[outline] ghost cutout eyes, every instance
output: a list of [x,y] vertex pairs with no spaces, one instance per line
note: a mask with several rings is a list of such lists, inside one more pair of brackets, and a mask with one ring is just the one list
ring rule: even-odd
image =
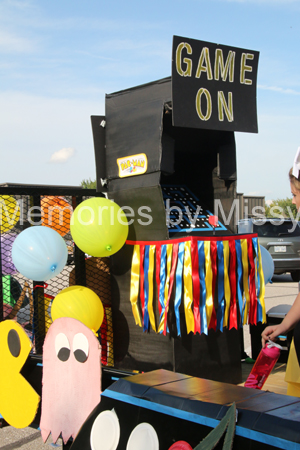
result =
[[78,333],[74,336],[73,343],[73,350],[75,358],[78,362],[83,363],[87,360],[88,356],[89,348],[89,343],[87,337],[82,333]]
[[67,337],[64,333],[60,333],[56,336],[55,341],[55,350],[57,357],[60,361],[64,362],[68,360],[70,355],[70,347],[69,342]]
[[[87,337],[82,333],[77,333],[73,339],[73,346],[72,346],[75,359],[79,362],[83,363],[87,360],[88,356],[89,349],[89,345]],[[57,357],[60,361],[64,362],[68,360],[70,356],[70,345],[67,336],[63,333],[59,333],[55,339],[55,349]]]

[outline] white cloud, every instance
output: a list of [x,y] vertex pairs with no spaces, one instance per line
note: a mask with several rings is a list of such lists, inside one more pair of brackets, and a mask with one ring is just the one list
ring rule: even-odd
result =
[[[96,96],[91,100],[89,95],[82,98],[50,98],[18,92],[7,91],[0,93],[0,150],[1,154],[0,175],[0,183],[10,182],[16,183],[79,186],[82,179],[95,179],[95,157],[90,115],[103,115],[105,111],[105,96]],[[76,149],[75,156],[69,159],[66,163],[50,162],[51,154],[65,147],[70,147]]]
[[280,87],[274,86],[258,85],[257,87],[260,89],[265,90],[269,90],[282,93],[285,94],[296,95],[300,95],[300,92],[293,89],[287,89]]
[[75,155],[75,149],[70,147],[66,148],[63,148],[58,151],[54,152],[51,156],[50,161],[52,163],[64,163],[66,162]]
[[36,48],[36,44],[22,36],[23,37],[16,35],[16,34],[1,30],[0,33],[0,51],[6,53],[12,53],[18,52],[16,53],[33,52]]

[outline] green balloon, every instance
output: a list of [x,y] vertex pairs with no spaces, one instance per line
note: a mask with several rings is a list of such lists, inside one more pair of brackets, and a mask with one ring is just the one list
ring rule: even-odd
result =
[[105,198],[95,197],[84,201],[76,207],[71,218],[70,231],[73,239],[75,243],[83,252],[95,257],[106,257],[115,253],[121,249],[127,239],[128,233],[128,222],[124,211],[114,202]]

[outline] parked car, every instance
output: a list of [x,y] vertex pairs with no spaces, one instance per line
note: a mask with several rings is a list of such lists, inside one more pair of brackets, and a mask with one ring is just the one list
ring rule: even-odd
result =
[[293,281],[300,281],[300,228],[299,223],[290,219],[254,219],[250,218],[240,220],[238,224],[238,234],[249,233],[257,233],[260,245],[264,246],[270,253],[273,259],[275,268],[274,273],[279,274],[290,272],[292,277]]

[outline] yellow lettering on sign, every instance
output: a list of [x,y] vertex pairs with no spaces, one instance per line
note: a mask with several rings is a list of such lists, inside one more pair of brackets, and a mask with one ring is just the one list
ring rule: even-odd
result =
[[248,79],[245,78],[245,72],[252,72],[252,66],[250,66],[246,64],[247,60],[253,60],[254,58],[254,54],[248,53],[242,53],[241,63],[240,72],[240,83],[243,84],[252,85],[252,80]]
[[229,52],[226,61],[225,66],[224,63],[223,50],[219,48],[217,48],[215,53],[215,57],[214,76],[215,80],[219,80],[220,73],[221,71],[221,75],[222,81],[225,81],[229,74],[229,81],[232,82],[234,81],[234,72],[235,56],[235,52],[231,50]]
[[144,167],[145,163],[145,161],[140,161],[140,164],[142,168]]
[[231,122],[234,120],[233,115],[233,107],[232,92],[228,92],[228,103],[226,103],[226,101],[225,96],[223,91],[218,91],[218,111],[219,121],[224,121],[224,111],[229,122]]
[[201,52],[195,77],[200,78],[202,72],[206,72],[207,74],[207,78],[208,80],[212,80],[213,78],[209,53],[209,49],[206,47],[204,47]]
[[132,164],[133,166],[137,166],[137,160],[132,160]]
[[123,163],[121,165],[121,170],[124,170],[126,165],[127,164]]
[[192,73],[192,60],[189,58],[183,58],[182,62],[186,65],[186,69],[187,70],[183,71],[181,60],[182,56],[182,51],[185,47],[187,54],[192,54],[192,49],[189,43],[181,43],[177,46],[176,53],[176,69],[178,74],[185,77],[188,76],[190,77]]
[[[212,105],[211,96],[208,90],[206,89],[202,88],[198,90],[196,97],[196,110],[198,115],[201,120],[206,121],[210,119],[212,112]],[[207,107],[206,113],[205,116],[202,112],[201,103],[201,98],[203,94],[206,97]]]

